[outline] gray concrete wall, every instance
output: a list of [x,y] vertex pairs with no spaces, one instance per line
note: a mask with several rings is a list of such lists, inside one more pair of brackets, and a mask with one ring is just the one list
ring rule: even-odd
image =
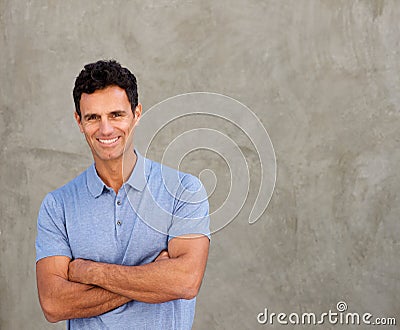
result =
[[[64,324],[49,325],[42,316],[37,298],[34,243],[38,208],[45,194],[73,178],[91,162],[90,154],[73,120],[73,104],[71,94],[74,78],[85,63],[102,58],[115,58],[135,72],[139,81],[140,99],[146,109],[170,96],[191,91],[210,91],[228,95],[242,102],[255,112],[269,132],[277,156],[277,179],[274,194],[267,210],[254,226],[247,223],[245,212],[223,230],[214,235],[206,276],[198,300],[194,329],[250,329],[267,327],[257,323],[256,316],[266,308],[275,312],[326,312],[343,299],[351,311],[373,313],[375,317],[395,316],[400,325],[400,228],[399,177],[400,71],[400,3],[396,1],[174,1],[17,1],[1,0],[0,5],[0,131],[1,137],[0,188],[0,329],[64,329]],[[361,329],[357,327],[324,324],[323,329]],[[258,184],[259,171],[253,170],[253,184]]]

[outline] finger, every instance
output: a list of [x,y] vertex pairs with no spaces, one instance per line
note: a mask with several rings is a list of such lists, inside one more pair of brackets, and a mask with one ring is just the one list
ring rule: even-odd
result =
[[160,252],[160,253],[154,261],[164,260],[165,259],[169,259],[169,255],[167,250],[164,250]]

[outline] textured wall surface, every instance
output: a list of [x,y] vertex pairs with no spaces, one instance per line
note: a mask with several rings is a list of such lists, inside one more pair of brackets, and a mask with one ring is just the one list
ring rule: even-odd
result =
[[[196,310],[195,329],[250,329],[268,327],[257,323],[257,316],[265,307],[274,312],[326,312],[343,299],[354,312],[369,312],[378,317],[396,317],[400,325],[400,177],[398,173],[400,133],[400,1],[237,1],[175,1],[20,1],[0,0],[0,134],[2,143],[0,149],[0,329],[64,329],[64,323],[54,325],[46,322],[39,307],[35,279],[35,240],[37,211],[45,194],[70,180],[91,163],[91,155],[74,122],[71,92],[75,77],[85,63],[102,58],[115,58],[134,71],[138,78],[140,99],[146,109],[170,96],[191,91],[210,91],[228,95],[242,102],[255,112],[267,129],[274,145],[277,161],[276,187],[268,209],[257,223],[249,225],[244,214],[214,236],[207,270]],[[324,329],[359,329],[363,327],[325,324]],[[251,182],[258,184],[256,169]],[[225,172],[216,160],[217,171]],[[273,328],[294,328],[290,324]],[[399,325],[381,328],[400,329]]]

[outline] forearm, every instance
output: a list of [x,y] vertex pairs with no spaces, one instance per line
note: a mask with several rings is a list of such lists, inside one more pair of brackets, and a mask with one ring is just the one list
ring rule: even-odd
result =
[[48,290],[46,291],[42,290],[42,294],[40,294],[40,301],[47,320],[53,322],[75,318],[92,317],[105,313],[126,303],[131,299],[95,286],[72,282],[60,277],[54,281],[54,286],[52,291]]
[[122,266],[118,265],[97,263],[93,264],[95,271],[93,272],[92,283],[105,289],[118,294],[129,297],[135,300],[151,303],[159,303],[176,299],[191,299],[196,296],[200,283],[196,283],[197,276],[190,269],[186,269],[182,264],[182,260],[176,259],[168,259],[154,263],[138,266]]
[[164,258],[161,253],[154,262],[144,265],[134,266],[130,266],[102,263],[89,260],[77,259],[71,262],[69,266],[69,280],[85,284],[98,286],[107,290],[134,300],[150,303],[160,303],[176,299],[191,299],[196,296],[200,287],[204,273],[208,254],[209,240],[206,236],[195,236],[193,239],[192,236],[184,238],[175,238],[170,241],[168,247],[168,257]]

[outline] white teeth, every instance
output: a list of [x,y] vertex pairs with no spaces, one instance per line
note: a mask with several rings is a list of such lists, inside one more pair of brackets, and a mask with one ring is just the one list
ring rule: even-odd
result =
[[113,139],[108,139],[104,140],[102,139],[98,139],[101,143],[108,144],[110,144],[116,142],[118,139],[118,137],[117,137]]

